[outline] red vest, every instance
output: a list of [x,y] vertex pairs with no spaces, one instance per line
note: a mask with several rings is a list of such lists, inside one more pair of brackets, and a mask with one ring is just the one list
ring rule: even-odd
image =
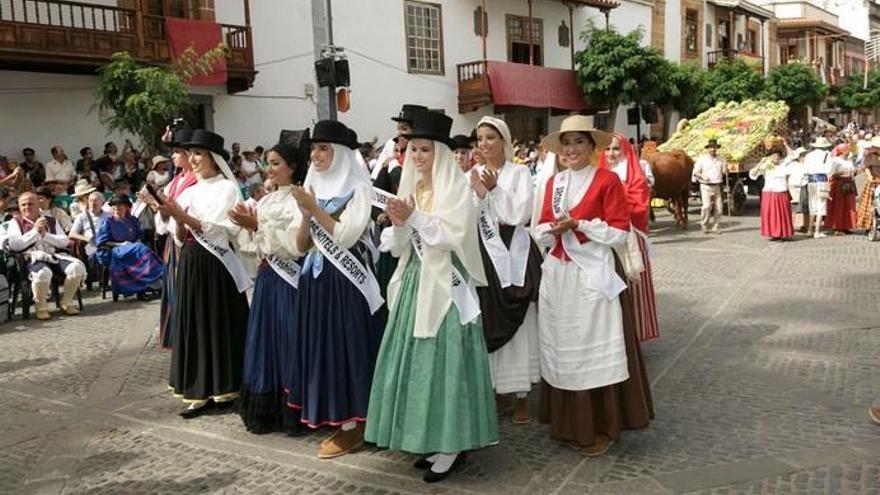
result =
[[[605,169],[596,169],[592,182],[580,202],[568,212],[571,218],[577,220],[591,220],[597,218],[605,222],[611,227],[624,231],[630,231],[630,218],[626,195],[618,176],[612,171]],[[548,180],[547,184],[539,223],[550,223],[556,220],[552,207],[554,180]],[[570,260],[564,249],[561,240],[561,236],[557,236],[556,241],[551,251],[552,255],[564,261]],[[575,231],[575,235],[582,244],[590,241],[588,237],[580,231]]]

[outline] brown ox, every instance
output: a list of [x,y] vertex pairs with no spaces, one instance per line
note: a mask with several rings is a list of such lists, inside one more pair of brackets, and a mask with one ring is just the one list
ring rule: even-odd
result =
[[689,192],[694,161],[683,150],[675,150],[667,152],[655,152],[646,156],[655,177],[655,183],[652,190],[652,198],[660,198],[670,202],[677,225],[687,230],[688,217],[687,213]]

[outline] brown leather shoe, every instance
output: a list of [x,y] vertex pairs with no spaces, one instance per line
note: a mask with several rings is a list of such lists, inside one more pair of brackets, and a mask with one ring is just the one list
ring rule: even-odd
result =
[[356,427],[347,431],[343,431],[340,427],[335,434],[321,444],[318,455],[319,459],[329,459],[339,457],[348,453],[355,451],[363,445],[364,428],[364,423],[359,422]]
[[528,402],[528,398],[517,398],[516,401],[512,422],[515,424],[525,425],[531,423],[531,418],[529,412]]
[[598,457],[607,453],[610,448],[615,442],[607,436],[599,434],[600,435],[596,435],[596,441],[592,446],[584,447],[581,451],[582,455],[589,457]]
[[71,316],[79,315],[80,313],[79,309],[78,308],[75,304],[70,304],[72,305],[66,305],[62,306],[62,310],[66,315]]
[[875,424],[880,425],[880,406],[873,406],[869,408],[868,412],[870,417]]
[[48,310],[44,309],[39,309],[35,311],[35,315],[36,319],[44,321],[48,320],[52,317],[51,316]]

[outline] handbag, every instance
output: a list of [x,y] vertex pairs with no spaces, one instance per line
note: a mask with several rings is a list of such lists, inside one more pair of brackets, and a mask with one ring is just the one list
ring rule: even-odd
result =
[[623,246],[615,248],[624,270],[627,279],[632,280],[638,280],[641,274],[645,269],[640,248],[638,243],[637,234],[632,228],[628,234],[626,242]]

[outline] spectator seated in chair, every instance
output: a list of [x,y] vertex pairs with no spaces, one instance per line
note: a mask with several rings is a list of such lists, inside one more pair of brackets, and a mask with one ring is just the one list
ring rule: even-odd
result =
[[133,295],[143,298],[145,293],[161,285],[164,267],[161,260],[144,244],[140,242],[141,230],[139,221],[131,215],[132,202],[127,195],[116,195],[110,201],[112,216],[102,221],[96,237],[96,243],[99,249],[96,255],[102,264],[109,267],[111,286],[114,294]]
[[55,218],[46,216],[41,212],[36,194],[29,192],[19,195],[18,202],[20,217],[10,224],[7,240],[9,249],[24,254],[30,275],[33,300],[37,319],[46,320],[50,318],[47,300],[50,291],[53,274],[64,276],[63,297],[61,301],[61,309],[68,315],[78,315],[79,310],[73,301],[77,291],[86,274],[86,267],[81,261],[60,251],[67,248],[69,240]]
[[78,201],[85,200],[85,205],[82,212],[77,217],[69,234],[69,238],[84,243],[84,249],[85,259],[91,260],[97,252],[96,234],[103,220],[111,216],[110,213],[103,210],[104,200],[103,194],[87,184],[82,190],[78,190],[74,195]]

